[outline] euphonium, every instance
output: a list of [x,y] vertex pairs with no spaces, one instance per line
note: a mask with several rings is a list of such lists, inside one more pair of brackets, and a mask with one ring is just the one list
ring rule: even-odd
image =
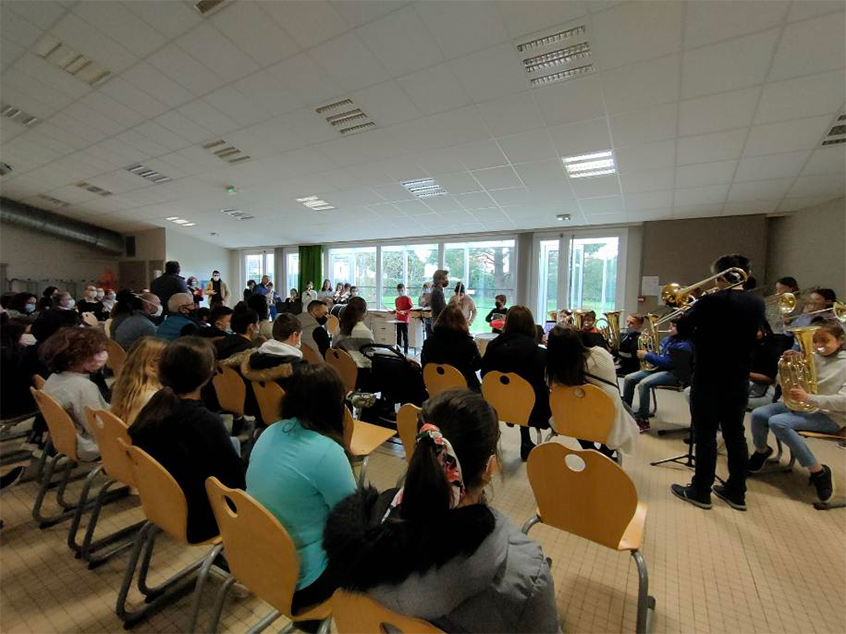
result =
[[820,326],[808,326],[790,329],[786,332],[792,333],[798,342],[801,356],[791,355],[781,358],[778,365],[779,379],[782,389],[783,401],[790,410],[808,413],[816,412],[818,408],[808,404],[790,399],[790,389],[799,388],[810,394],[817,394],[817,373],[814,359],[813,334]]
[[[653,314],[647,314],[644,318],[644,327],[638,339],[638,350],[642,350],[648,352],[654,352],[657,350],[658,338],[656,324],[658,320],[657,316]],[[640,364],[642,370],[652,370],[657,367],[645,360],[641,359]]]
[[620,324],[621,315],[623,311],[610,311],[603,314],[606,325],[599,328],[612,350],[619,349],[621,337]]
[[578,330],[582,330],[584,326],[584,317],[588,311],[579,309],[572,311],[572,325]]

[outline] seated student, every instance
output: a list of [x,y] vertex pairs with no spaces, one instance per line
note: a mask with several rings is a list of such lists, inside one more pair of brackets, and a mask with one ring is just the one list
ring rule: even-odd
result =
[[350,354],[359,368],[371,368],[371,361],[363,355],[360,351],[363,346],[375,343],[373,332],[363,323],[367,313],[367,303],[362,297],[351,297],[344,308],[340,315],[338,332],[333,338],[332,347],[344,350]]
[[[815,350],[814,359],[818,379],[817,394],[810,394],[800,388],[791,388],[789,394],[791,399],[819,408],[815,413],[807,413],[790,410],[782,401],[754,409],[751,416],[752,433],[755,450],[749,461],[749,471],[753,473],[761,470],[773,451],[767,444],[769,430],[789,448],[798,461],[810,472],[809,484],[815,487],[819,500],[827,503],[835,493],[831,467],[819,463],[803,439],[797,432],[801,430],[832,434],[846,425],[846,351],[844,347],[844,332],[842,326],[835,320],[823,320],[812,338]],[[792,350],[785,352],[785,356],[795,356],[800,353]]]
[[345,299],[348,292],[349,285],[341,282],[337,282],[333,296],[333,303],[339,303]]
[[161,340],[151,337],[142,337],[136,341],[128,351],[125,363],[112,388],[111,411],[128,426],[132,425],[140,411],[161,387],[158,376],[158,365],[167,343]]
[[596,321],[597,319],[595,310],[590,310],[585,313],[583,319],[583,326],[581,331],[585,333],[597,334],[599,331],[596,327]]
[[[549,402],[549,390],[545,379],[546,350],[538,345],[533,314],[529,308],[522,306],[513,306],[507,312],[502,334],[488,343],[485,354],[482,358],[481,373],[483,378],[489,371],[512,372],[531,383],[535,394],[535,404],[529,419],[531,426],[542,429],[548,428],[550,415]],[[521,441],[520,454],[523,461],[527,461],[530,451],[534,448],[529,427],[520,426]]]
[[280,312],[289,313],[295,315],[299,315],[302,311],[303,304],[298,292],[294,287],[290,291],[289,296],[285,301],[280,304]]
[[209,321],[211,310],[206,307],[198,307],[194,312],[194,317],[199,324],[201,330],[209,325]]
[[111,289],[106,289],[104,292],[104,297],[102,301],[104,310],[111,317],[111,313],[116,303],[116,294],[115,290]]
[[80,460],[91,461],[99,458],[99,449],[89,428],[85,410],[86,406],[96,409],[108,408],[108,404],[103,397],[97,385],[91,380],[89,375],[100,370],[109,358],[106,349],[107,338],[100,330],[92,328],[62,328],[43,343],[40,349],[41,356],[51,373],[44,387],[44,391],[56,399],[68,413],[72,419],[77,431],[77,449]]
[[466,390],[449,390],[425,402],[418,418],[417,445],[408,467],[404,488],[379,494],[373,487],[361,489],[338,504],[330,514],[324,534],[324,547],[339,586],[357,592],[364,592],[389,609],[430,621],[446,632],[560,632],[554,586],[548,562],[539,545],[528,538],[499,511],[487,505],[484,489],[492,479],[497,459],[499,428],[497,413],[479,394]]
[[778,301],[768,300],[766,304],[766,317],[772,328],[773,333],[779,337],[789,337],[790,335],[784,333],[786,319],[789,323],[790,317],[797,316],[802,310],[799,296],[800,290],[797,280],[791,276],[784,276],[775,281],[775,294],[780,295],[786,293],[793,293],[797,301],[797,305],[795,309],[787,314],[781,312]]
[[638,371],[640,365],[640,361],[637,357],[638,343],[643,327],[644,321],[644,317],[636,313],[627,316],[625,324],[626,328],[625,332],[621,336],[619,348],[614,354],[618,362],[617,375],[622,376]]
[[[557,325],[548,336],[546,359],[546,370],[550,388],[556,385],[575,386],[590,383],[597,386],[610,396],[615,406],[616,415],[606,441],[597,450],[613,459],[615,450],[627,454],[632,452],[638,431],[633,419],[623,405],[618,388],[613,359],[608,351],[599,347],[585,347],[579,333],[571,327],[563,325]],[[596,449],[594,443],[579,439],[579,443],[583,448]]]
[[[139,296],[126,297],[119,305],[130,308],[130,313],[121,313],[122,317],[118,319],[113,319],[112,325],[113,339],[125,350],[129,350],[137,340],[143,337],[155,336],[157,332],[157,326],[155,321],[162,313],[162,306],[158,296],[151,293],[144,293]],[[116,320],[117,326],[113,327]]]
[[648,431],[650,427],[648,420],[650,403],[649,388],[660,385],[678,385],[679,381],[673,370],[671,355],[671,350],[682,350],[692,354],[692,347],[689,341],[680,337],[676,328],[677,320],[673,320],[670,324],[670,336],[663,339],[660,343],[658,353],[637,350],[637,356],[640,361],[644,359],[655,367],[655,369],[642,370],[626,375],[624,384],[623,399],[631,407],[636,386],[639,396],[639,405],[636,416],[636,420],[642,433]]
[[482,362],[476,342],[470,334],[467,322],[459,305],[451,302],[441,313],[434,325],[432,335],[425,340],[421,354],[421,365],[424,366],[429,363],[448,364],[456,368],[465,377],[468,387],[475,391],[480,391],[480,383],[476,373],[481,368]]
[[398,284],[396,288],[398,296],[395,299],[395,310],[391,311],[395,314],[396,322],[396,342],[398,347],[402,346],[405,354],[408,355],[409,341],[409,324],[411,317],[411,310],[413,306],[412,300],[407,296],[404,284]]
[[246,301],[247,306],[255,311],[259,317],[259,322],[258,329],[255,334],[256,339],[260,337],[262,341],[272,339],[272,322],[269,318],[269,310],[265,296],[259,293],[255,293],[249,297]]
[[107,316],[104,311],[102,303],[97,298],[97,290],[95,285],[90,285],[85,288],[83,296],[76,305],[77,309],[80,314],[88,312],[92,313],[98,321],[104,321]]
[[244,289],[242,293],[243,300],[246,301],[249,297],[255,293],[256,285],[255,280],[248,280]]
[[[310,302],[318,300],[318,294],[314,287],[314,283],[310,281],[306,283],[306,288],[305,290],[300,298],[301,304],[302,307],[307,308]],[[299,312],[303,312],[302,310]]]
[[56,305],[56,301],[60,293],[60,288],[53,286],[47,286],[42,292],[42,297],[38,300],[37,307],[37,311],[44,311],[52,308]]
[[26,292],[22,292],[14,295],[12,298],[7,311],[10,318],[23,323],[30,323],[34,322],[38,315],[37,306],[37,299],[34,294]]
[[165,320],[157,329],[156,336],[161,339],[172,341],[182,336],[194,336],[200,331],[200,324],[194,316],[197,308],[191,293],[174,293],[168,301],[168,315]]
[[330,597],[337,585],[327,566],[327,557],[323,545],[323,534],[327,516],[336,504],[355,491],[356,484],[344,445],[344,387],[336,370],[325,364],[317,366],[306,366],[292,378],[282,405],[281,421],[269,426],[258,439],[252,451],[247,476],[247,492],[272,513],[287,530],[297,548],[299,575],[292,603],[293,612],[318,603]]
[[187,537],[189,543],[201,542],[218,535],[218,528],[205,491],[205,480],[214,475],[227,487],[244,488],[245,482],[243,464],[219,415],[209,411],[200,399],[201,388],[210,381],[214,373],[214,352],[212,344],[208,340],[197,337],[182,337],[170,343],[163,352],[158,367],[159,380],[164,387],[156,393],[138,415],[129,432],[132,442],[155,458],[174,478],[180,486],[186,498],[188,508]]
[[221,339],[214,341],[217,360],[223,360],[231,357],[236,354],[255,348],[254,334],[258,328],[258,314],[252,309],[247,307],[243,303],[239,303],[233,312],[230,320],[231,334],[227,334]]
[[[262,382],[275,381],[285,389],[292,375],[307,363],[304,359],[300,348],[302,327],[297,317],[291,314],[283,313],[278,316],[273,325],[273,339],[263,343],[255,352],[243,358],[240,367],[241,374],[247,381],[258,381]],[[263,421],[268,425],[274,421]]]
[[215,338],[224,337],[230,333],[230,326],[233,313],[233,309],[221,304],[217,304],[210,312],[208,320],[208,327],[201,328],[197,335],[207,338]]
[[325,326],[328,320],[327,314],[328,312],[327,305],[322,300],[316,300],[309,303],[307,312],[301,313],[297,317],[302,327],[301,341],[303,345],[307,345],[317,353],[322,360],[330,346],[330,338]]
[[328,279],[324,279],[321,289],[317,294],[317,299],[321,301],[328,306],[334,299],[334,295],[331,280],[327,278]]
[[775,391],[775,382],[778,372],[778,362],[782,349],[781,345],[774,335],[767,321],[763,322],[762,327],[758,329],[757,342],[752,353],[752,363],[749,378],[749,396],[746,409],[750,411],[773,402]]
[[[500,321],[504,319],[508,309],[506,306],[507,296],[500,294],[495,296],[495,305],[485,318],[485,321],[490,324],[494,321]],[[497,333],[501,333],[503,329],[492,327],[492,332]]]
[[808,293],[807,299],[803,296],[805,300],[802,313],[795,318],[789,321],[788,327],[791,328],[808,326],[818,315],[809,314],[832,307],[837,298],[834,290],[829,288],[816,288]]

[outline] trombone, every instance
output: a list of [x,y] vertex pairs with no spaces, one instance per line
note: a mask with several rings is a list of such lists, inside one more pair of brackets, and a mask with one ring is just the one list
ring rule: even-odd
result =
[[[705,285],[720,278],[735,279],[722,290],[729,289],[743,284],[748,280],[748,275],[743,269],[736,267],[731,267],[687,287],[682,287],[676,283],[671,283],[662,287],[661,297],[665,305],[676,308],[651,324],[655,328],[671,321],[686,312],[699,299],[693,294]],[[710,294],[722,289],[716,286],[702,290],[700,296]]]
[[832,317],[842,323],[846,323],[846,304],[841,302],[835,301],[831,307],[817,310],[806,313],[800,313],[796,315],[792,315],[786,318],[785,321],[791,321],[803,315],[812,315],[830,312]]

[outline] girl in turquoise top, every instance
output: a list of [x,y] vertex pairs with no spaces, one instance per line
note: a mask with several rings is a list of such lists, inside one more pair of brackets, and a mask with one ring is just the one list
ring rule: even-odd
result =
[[322,540],[327,516],[337,503],[355,491],[355,479],[343,445],[344,405],[344,386],[336,370],[328,365],[323,364],[315,366],[306,365],[292,376],[282,405],[282,420],[269,426],[258,439],[251,454],[247,477],[247,492],[276,516],[288,532],[297,548],[300,570],[292,607],[294,612],[328,599],[337,587],[327,570],[327,559]]

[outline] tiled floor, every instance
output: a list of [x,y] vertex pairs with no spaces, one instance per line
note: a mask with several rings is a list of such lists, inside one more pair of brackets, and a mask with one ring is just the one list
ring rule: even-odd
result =
[[[812,509],[813,495],[803,470],[757,477],[749,482],[748,513],[735,512],[717,500],[712,511],[703,511],[681,503],[668,493],[671,482],[688,482],[689,472],[682,469],[650,467],[648,461],[684,452],[681,435],[640,437],[637,453],[626,459],[625,466],[636,482],[639,495],[649,506],[643,552],[649,569],[651,594],[657,599],[655,632],[846,632],[846,509],[822,512]],[[67,523],[40,532],[29,515],[36,486],[30,482],[2,492],[0,514],[6,525],[0,536],[0,632],[121,632],[123,626],[114,614],[114,604],[127,556],[117,557],[92,572],[72,556],[65,543]],[[634,632],[637,576],[631,558],[539,525],[531,533],[552,559],[558,605],[566,632]],[[519,525],[531,515],[535,505],[518,452],[518,430],[503,428],[503,479],[495,482],[490,501]],[[269,606],[252,597],[228,603],[220,631],[244,631],[266,613]],[[190,598],[185,598],[135,627],[136,632],[171,632],[187,630]],[[388,445],[370,460],[368,477],[379,489],[393,486],[404,465],[397,450]],[[203,553],[201,548],[179,547],[163,539],[153,562],[154,581]],[[839,491],[845,491],[846,452],[829,443],[811,441],[817,455],[834,469]],[[140,520],[141,512],[126,500],[106,508],[101,524],[104,531]],[[685,422],[685,403],[678,393],[661,394],[659,418],[672,424]],[[202,624],[210,608],[211,596],[208,592]],[[719,469],[724,472],[725,462],[721,456]]]

